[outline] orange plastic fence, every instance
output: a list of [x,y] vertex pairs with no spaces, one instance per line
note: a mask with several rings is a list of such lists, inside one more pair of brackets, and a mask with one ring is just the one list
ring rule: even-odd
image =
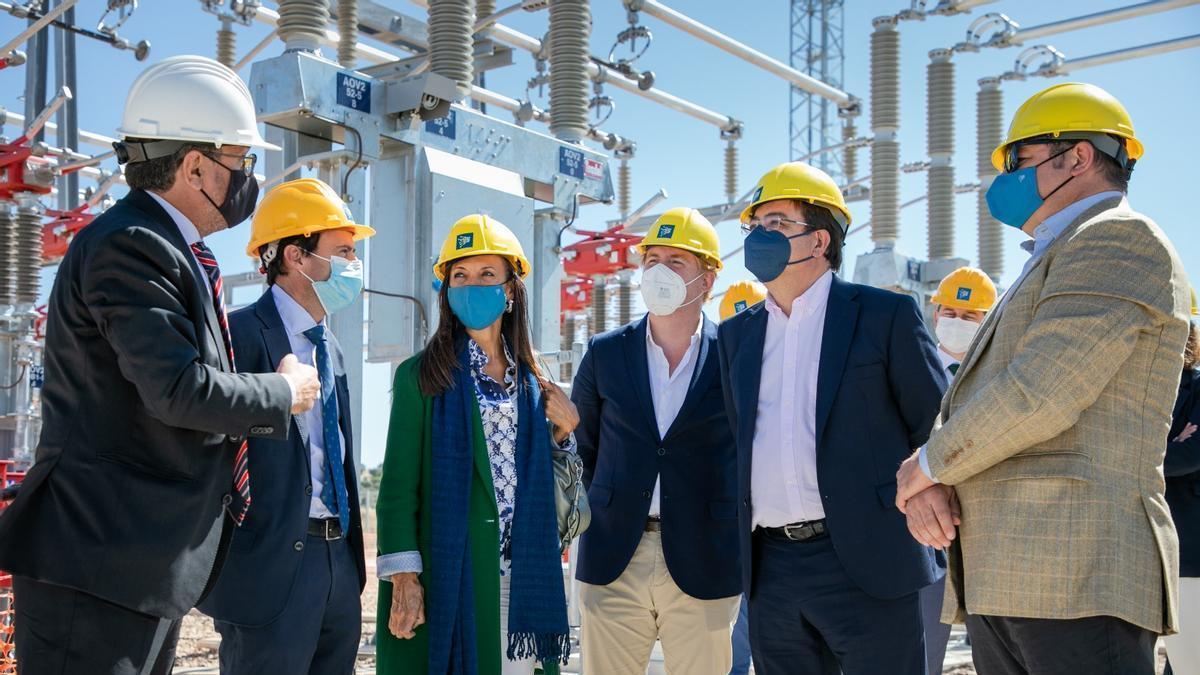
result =
[[[14,629],[13,598],[10,575],[0,571],[0,675],[14,675],[17,671],[13,633]],[[10,471],[11,462],[6,460],[0,460],[0,489],[18,481],[23,475]],[[0,512],[6,507],[6,502],[0,501]]]

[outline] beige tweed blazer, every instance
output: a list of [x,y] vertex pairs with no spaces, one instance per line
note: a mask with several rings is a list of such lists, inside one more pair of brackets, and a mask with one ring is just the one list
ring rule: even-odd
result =
[[943,400],[941,414],[926,448],[929,467],[935,478],[956,488],[962,509],[962,525],[951,551],[943,620],[962,622],[966,614],[1062,619],[1110,615],[1163,634],[1177,630],[1178,541],[1164,497],[1163,457],[1182,368],[1190,310],[1189,285],[1175,249],[1155,223],[1130,209],[1126,200],[1111,197],[1086,210],[1047,249],[1025,278],[1009,291],[1006,303],[986,319]]

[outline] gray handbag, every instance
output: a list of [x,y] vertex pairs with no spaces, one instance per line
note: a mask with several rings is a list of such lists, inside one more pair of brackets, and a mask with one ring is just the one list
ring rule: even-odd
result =
[[560,542],[560,552],[566,549],[572,540],[584,532],[590,524],[591,513],[586,490],[582,482],[583,466],[581,458],[574,451],[556,447],[552,452],[555,494],[555,504]]

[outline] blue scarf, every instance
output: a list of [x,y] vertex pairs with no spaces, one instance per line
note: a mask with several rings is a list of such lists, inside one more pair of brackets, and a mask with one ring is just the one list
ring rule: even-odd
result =
[[[458,347],[459,362],[453,387],[434,399],[431,480],[436,507],[431,515],[431,590],[426,606],[429,619],[429,673],[434,674],[473,675],[477,672],[473,589],[467,527],[470,487],[473,483],[475,387],[470,371],[467,346],[464,340]],[[516,448],[517,490],[511,542],[511,581],[506,654],[511,659],[535,658],[544,663],[567,662],[571,648],[560,562],[551,460],[552,442],[538,382],[523,364],[519,370],[517,399],[518,427]]]

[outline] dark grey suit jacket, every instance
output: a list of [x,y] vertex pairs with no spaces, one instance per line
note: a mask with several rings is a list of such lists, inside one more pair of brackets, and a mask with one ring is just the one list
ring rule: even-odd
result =
[[43,391],[43,430],[34,463],[16,500],[0,516],[0,569],[80,590],[145,614],[169,618],[182,616],[199,601],[220,563],[228,537],[223,504],[232,490],[232,465],[241,437],[250,434],[285,439],[290,419],[290,390],[279,375],[232,374],[208,287],[177,226],[151,196],[136,189],[79,233],[63,259],[50,296]]

